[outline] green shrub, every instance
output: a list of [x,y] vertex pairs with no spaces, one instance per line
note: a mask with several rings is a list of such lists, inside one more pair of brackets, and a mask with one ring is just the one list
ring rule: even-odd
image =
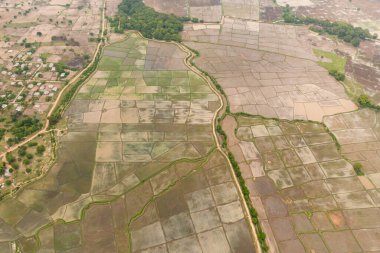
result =
[[36,152],[38,155],[42,155],[45,151],[46,149],[44,145],[39,145],[38,147],[37,145]]
[[364,94],[363,94],[359,96],[357,100],[360,105],[366,107],[370,106],[371,105],[368,95]]
[[355,171],[355,173],[359,176],[363,176],[364,174],[364,172],[362,170],[363,167],[361,163],[358,162],[354,164],[353,167]]
[[6,159],[8,163],[12,163],[15,162],[16,159],[15,158],[11,153],[7,153],[6,155]]
[[338,81],[344,81],[345,79],[345,74],[340,72],[336,70],[330,70],[329,73],[331,76],[336,77],[334,78]]

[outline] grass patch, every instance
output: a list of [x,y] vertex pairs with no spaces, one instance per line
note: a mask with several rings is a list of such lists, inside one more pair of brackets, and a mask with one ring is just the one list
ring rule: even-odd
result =
[[322,61],[318,61],[318,64],[329,71],[335,71],[333,70],[343,73],[345,73],[345,68],[347,61],[344,57],[339,56],[333,52],[329,52],[318,49],[313,49],[314,54],[320,58],[323,59],[327,59],[331,60],[327,62]]
[[[329,74],[332,76],[334,76],[337,81],[344,81],[345,79],[345,68],[347,61],[344,57],[339,56],[333,52],[329,52],[317,49],[313,49],[315,55],[317,56],[322,60],[318,61],[319,65],[328,70]],[[323,59],[328,59],[327,61],[323,61]]]

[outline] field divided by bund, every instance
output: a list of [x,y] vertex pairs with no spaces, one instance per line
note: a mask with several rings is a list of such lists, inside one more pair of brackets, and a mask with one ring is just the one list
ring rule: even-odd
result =
[[126,40],[105,47],[96,72],[80,89],[65,113],[67,117],[67,133],[58,140],[58,161],[44,177],[21,190],[15,198],[6,199],[0,203],[0,252],[12,252],[13,243],[22,252],[139,252],[146,250],[177,252],[191,247],[194,251],[217,249],[224,251],[251,252],[253,248],[252,241],[236,189],[224,158],[215,148],[211,125],[214,113],[220,105],[218,98],[201,78],[189,70],[183,62],[187,55],[174,44],[150,41],[130,32]]

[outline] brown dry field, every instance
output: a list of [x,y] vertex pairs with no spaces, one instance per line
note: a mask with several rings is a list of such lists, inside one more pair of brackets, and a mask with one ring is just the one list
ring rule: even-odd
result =
[[[379,196],[379,169],[373,165],[378,163],[378,133],[377,114],[368,109],[354,112],[325,117],[324,121],[342,145],[342,155],[338,150],[333,140],[321,124],[306,122],[294,122],[265,119],[258,117],[235,117],[227,117],[223,122],[223,126],[228,136],[228,146],[238,162],[249,189],[254,206],[259,213],[260,221],[267,235],[270,252],[294,253],[311,252],[372,252],[380,249]],[[352,162],[360,161],[363,165],[364,176],[357,176],[352,166],[345,158],[346,157]]]
[[[334,0],[330,1],[322,0],[309,0],[309,4],[303,5],[302,3],[297,7],[296,12],[301,15],[311,16],[311,17],[333,21],[342,21],[350,23],[355,26],[359,26],[365,29],[369,29],[371,33],[375,33],[380,34],[380,22],[378,10],[380,7],[380,3],[377,1],[366,0],[360,1],[356,1]],[[378,103],[380,98],[379,91],[380,66],[379,62],[380,48],[380,42],[378,41],[368,41],[362,42],[358,50],[353,52],[348,53],[349,62],[346,69],[348,75],[356,81],[364,86],[364,90],[371,96],[374,98],[374,102]],[[340,50],[342,47],[342,43],[331,43],[331,51],[336,50]],[[314,45],[317,47],[320,45]]]
[[208,26],[194,25],[184,30],[183,35],[186,44],[200,52],[200,57],[195,59],[195,63],[201,68],[208,72],[216,78],[227,94],[232,112],[244,112],[256,115],[285,119],[300,119],[322,121],[323,116],[352,110],[356,108],[346,94],[343,86],[328,75],[327,71],[318,65],[312,51],[312,47],[308,42],[307,29],[290,26],[268,24],[225,18],[220,30]]

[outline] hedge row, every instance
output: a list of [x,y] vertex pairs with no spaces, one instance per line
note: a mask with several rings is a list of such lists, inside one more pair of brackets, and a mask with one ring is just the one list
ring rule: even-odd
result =
[[[254,225],[261,248],[263,252],[268,252],[268,246],[266,242],[266,235],[262,228],[258,218],[258,214],[253,205],[250,196],[250,192],[241,173],[240,168],[233,155],[228,149],[227,144],[227,136],[223,129],[222,130],[221,121],[227,113],[230,113],[230,107],[227,100],[227,104],[225,113],[220,117],[218,118],[216,128],[217,133],[221,136],[223,140],[222,143],[222,147],[228,151],[228,158],[232,166],[242,192],[249,211],[250,216]],[[194,66],[212,81],[213,84],[217,89],[225,98],[227,97],[223,89],[214,77],[209,74],[208,72],[204,71],[196,66],[193,62],[190,63]],[[189,48],[196,56],[199,56],[199,52]],[[238,113],[235,115],[249,115],[242,113]]]
[[[239,166],[235,159],[234,155],[229,151],[228,152],[228,159],[229,159],[234,171],[243,194],[245,202],[246,202],[249,212],[252,221],[255,226],[256,231],[260,246],[263,252],[268,252],[268,246],[266,242],[266,235],[262,228],[260,223],[259,221],[258,214],[256,210],[253,206],[250,196],[250,192],[241,173],[240,167]],[[217,129],[218,133],[223,137],[223,143],[227,143],[227,136],[223,129],[222,128],[218,122]]]
[[62,114],[64,110],[70,102],[73,97],[76,93],[77,90],[87,79],[96,69],[99,62],[101,55],[102,49],[101,47],[95,58],[94,63],[83,72],[80,77],[78,81],[69,88],[69,89],[64,95],[58,107],[57,107],[49,118],[50,127],[51,126],[57,124],[62,117]]

